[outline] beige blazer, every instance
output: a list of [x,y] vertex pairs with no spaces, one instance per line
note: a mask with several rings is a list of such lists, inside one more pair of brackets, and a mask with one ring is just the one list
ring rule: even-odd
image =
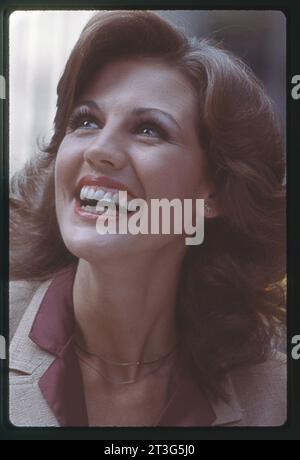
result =
[[[52,426],[60,426],[44,398],[38,386],[38,381],[54,360],[54,356],[43,350],[30,340],[28,336],[35,317],[46,291],[51,281],[43,282],[11,282],[10,291],[10,331],[11,339],[9,359],[10,363],[10,375],[9,379],[10,387],[9,414],[11,423],[17,426],[45,427]],[[281,426],[286,422],[287,402],[287,369],[284,355],[276,352],[267,362],[233,372],[228,378],[228,391],[230,395],[230,402],[211,403],[217,417],[213,426]]]

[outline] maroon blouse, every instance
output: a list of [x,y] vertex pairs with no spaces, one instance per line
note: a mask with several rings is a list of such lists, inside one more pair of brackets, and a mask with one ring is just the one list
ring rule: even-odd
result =
[[[88,426],[88,419],[83,388],[83,382],[80,367],[73,343],[74,315],[73,304],[73,283],[77,265],[72,265],[58,275],[51,283],[42,301],[38,312],[35,318],[29,337],[35,344],[56,357],[54,361],[39,380],[39,386],[42,393],[61,426],[70,427]],[[174,381],[157,426],[210,426],[217,418],[209,402],[202,392],[200,387],[192,377],[192,373],[185,364],[186,360],[180,358],[177,377]]]

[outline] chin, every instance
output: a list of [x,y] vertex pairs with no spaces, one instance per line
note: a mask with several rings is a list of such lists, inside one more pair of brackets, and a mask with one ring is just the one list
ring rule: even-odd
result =
[[163,251],[163,249],[174,244],[182,246],[183,243],[176,238],[177,244],[175,243],[175,239],[170,237],[166,238],[166,235],[96,235],[94,238],[81,235],[74,234],[68,238],[64,238],[65,245],[72,254],[79,258],[91,263],[97,263],[100,261],[117,259],[118,260],[141,255],[157,255]]
[[66,246],[69,251],[78,258],[83,259],[91,263],[100,262],[98,261],[126,258],[144,253],[154,253],[161,248],[162,241],[160,239],[160,245],[157,237],[155,242],[147,235],[114,235],[108,234],[104,235],[100,235],[96,233],[92,234],[87,232],[78,232],[80,231],[67,235],[63,235],[63,239]]
[[60,231],[66,247],[76,257],[94,263],[100,260],[134,256],[143,254],[159,254],[164,248],[173,246],[173,249],[184,246],[184,241],[182,235],[173,235],[161,234],[157,235],[141,234],[134,235],[126,234],[106,234],[102,235],[98,233],[95,226],[95,222],[91,222],[84,225],[76,219],[68,219],[66,213],[60,221]]

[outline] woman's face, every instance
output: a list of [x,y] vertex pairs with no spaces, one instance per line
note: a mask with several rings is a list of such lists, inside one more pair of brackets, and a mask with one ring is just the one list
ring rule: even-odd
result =
[[184,235],[132,235],[128,234],[100,235],[96,230],[96,220],[87,208],[81,210],[79,196],[83,186],[92,187],[96,185],[106,191],[128,190],[129,198],[142,198],[150,205],[150,200],[154,198],[163,199],[206,198],[209,192],[209,183],[206,173],[205,157],[200,145],[197,130],[197,111],[195,91],[188,80],[181,72],[154,58],[134,58],[127,60],[118,60],[108,64],[97,73],[82,93],[71,115],[66,133],[57,153],[55,176],[56,210],[61,233],[67,247],[76,256],[90,261],[108,256],[112,257],[137,252],[161,249],[164,245],[184,246]]

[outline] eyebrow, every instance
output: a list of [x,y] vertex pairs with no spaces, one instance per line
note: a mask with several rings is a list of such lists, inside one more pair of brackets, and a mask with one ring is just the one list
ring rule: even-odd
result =
[[175,124],[180,131],[181,131],[181,127],[180,126],[173,116],[167,112],[164,111],[160,109],[148,107],[143,108],[143,107],[139,108],[135,108],[132,112],[132,114],[137,116],[142,115],[145,113],[149,113],[155,115],[157,114],[162,116],[166,118],[171,122]]
[[[171,122],[175,124],[182,134],[182,128],[172,115],[169,113],[160,109],[155,108],[151,107],[140,107],[138,108],[134,108],[131,113],[132,115],[137,116],[144,115],[142,114],[149,113],[154,115],[158,115],[157,114],[166,118]],[[101,111],[100,107],[98,105],[95,101],[91,100],[83,100],[85,101],[80,101],[77,105],[77,107],[81,105],[85,105],[89,107],[94,110]]]

